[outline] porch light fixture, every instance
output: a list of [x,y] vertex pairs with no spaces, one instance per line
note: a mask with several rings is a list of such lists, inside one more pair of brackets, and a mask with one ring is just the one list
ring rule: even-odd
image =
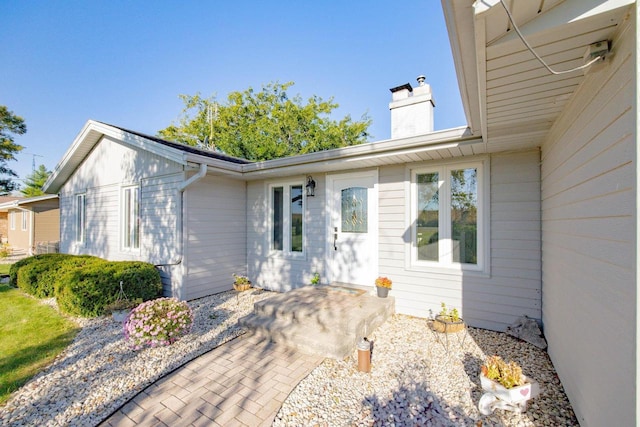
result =
[[311,197],[315,196],[315,191],[316,183],[313,179],[311,175],[307,176],[306,191],[306,195],[307,197]]

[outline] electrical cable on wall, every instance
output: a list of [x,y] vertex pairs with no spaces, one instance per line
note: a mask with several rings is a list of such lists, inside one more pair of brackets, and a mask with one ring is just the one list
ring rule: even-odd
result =
[[600,55],[594,58],[590,61],[582,66],[567,70],[559,71],[554,70],[537,54],[524,37],[514,20],[512,15],[504,1],[505,0],[499,0],[505,10],[508,17],[514,29],[519,37],[527,48],[544,67],[551,73],[555,75],[560,75],[582,70],[592,65],[599,60],[604,59],[604,55]]

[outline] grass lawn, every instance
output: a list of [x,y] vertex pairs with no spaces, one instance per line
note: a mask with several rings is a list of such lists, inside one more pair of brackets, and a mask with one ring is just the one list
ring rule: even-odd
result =
[[70,344],[78,331],[77,325],[60,315],[52,308],[38,303],[38,301],[26,296],[19,290],[0,283],[0,405],[7,401],[10,394],[24,384],[41,369],[45,367],[63,350]]

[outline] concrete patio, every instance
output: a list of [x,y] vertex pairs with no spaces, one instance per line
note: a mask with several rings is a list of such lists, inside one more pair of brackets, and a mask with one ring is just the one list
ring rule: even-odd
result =
[[255,303],[253,313],[240,319],[240,323],[250,329],[257,335],[306,353],[337,359],[341,359],[350,355],[355,349],[358,339],[365,337],[386,321],[395,311],[395,301],[394,297],[380,298],[371,294],[371,288],[342,283],[334,283],[328,286],[306,286]]

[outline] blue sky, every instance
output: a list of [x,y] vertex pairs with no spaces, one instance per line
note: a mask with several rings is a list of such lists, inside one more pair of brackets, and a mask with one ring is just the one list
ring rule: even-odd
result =
[[366,113],[374,120],[370,130],[376,141],[390,137],[389,89],[408,82],[415,86],[418,74],[425,74],[435,97],[435,129],[443,129],[466,125],[440,2],[435,0],[407,1],[334,1],[312,2],[290,1],[5,1],[1,2],[0,51],[0,103],[25,119],[29,131],[15,140],[26,148],[10,166],[23,178],[31,172],[32,161],[53,169],[87,120],[95,119],[152,135],[177,120],[183,107],[178,94],[216,95],[222,101],[230,91],[258,88],[271,81],[294,81],[290,95],[332,97],[341,107],[334,112],[336,120],[349,113],[356,120]]

